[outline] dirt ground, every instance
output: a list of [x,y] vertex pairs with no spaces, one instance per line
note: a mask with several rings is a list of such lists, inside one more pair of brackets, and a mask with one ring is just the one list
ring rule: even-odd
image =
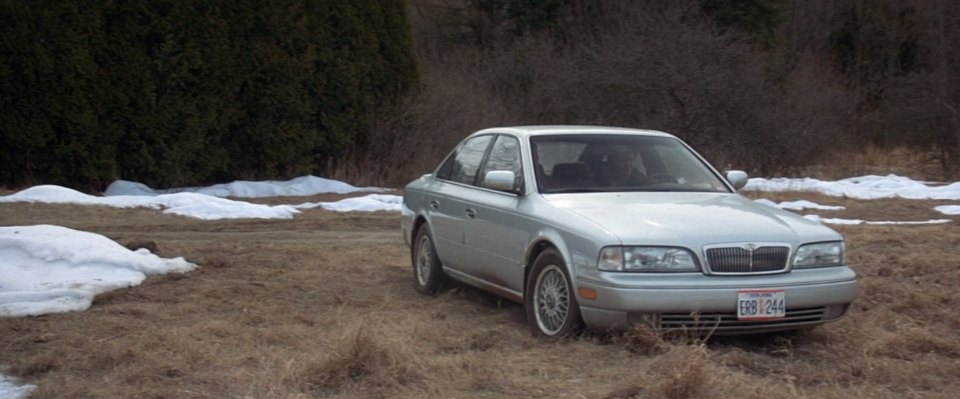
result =
[[[0,371],[39,386],[33,397],[258,398],[357,397],[419,398],[423,397],[664,398],[739,397],[894,398],[915,397],[954,398],[960,390],[960,305],[956,289],[960,284],[960,218],[940,215],[930,208],[950,202],[894,200],[858,201],[794,193],[763,196],[777,201],[803,199],[849,207],[844,211],[813,211],[825,217],[891,220],[953,219],[949,224],[928,226],[836,226],[847,239],[848,259],[860,276],[860,294],[848,316],[840,321],[798,333],[700,340],[690,337],[662,337],[642,329],[622,334],[587,334],[555,343],[542,342],[528,334],[521,306],[455,283],[434,297],[419,296],[412,287],[412,273],[396,213],[344,214],[309,209],[292,220],[203,221],[162,214],[155,210],[31,204],[0,204],[0,225],[55,224],[102,234],[127,245],[154,246],[161,257],[183,257],[201,266],[195,272],[151,277],[141,286],[99,295],[89,311],[24,318],[0,318]],[[272,203],[300,203],[320,198],[270,199]]]

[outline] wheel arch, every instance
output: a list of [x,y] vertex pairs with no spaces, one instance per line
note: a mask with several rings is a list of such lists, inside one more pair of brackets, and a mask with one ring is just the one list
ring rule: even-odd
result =
[[410,243],[411,257],[416,244],[415,241],[420,229],[425,226],[429,229],[428,233],[433,244],[434,248],[441,263],[443,263],[443,259],[444,254],[441,248],[437,245],[437,241],[434,229],[431,225],[427,214],[418,214],[414,219],[414,221],[410,230]]
[[[410,238],[409,242],[411,243],[411,249],[414,244],[414,240],[420,229],[422,225],[427,224],[426,216],[422,215],[417,215],[414,221],[413,225],[411,229]],[[431,232],[432,234],[432,229]]]
[[[551,248],[557,251],[564,262],[564,267],[567,271],[571,279],[571,283],[575,285],[574,272],[568,250],[565,242],[560,234],[555,231],[548,230],[539,232],[536,237],[527,248],[525,258],[523,287],[526,287],[533,267],[532,266],[537,257],[546,250]],[[525,297],[527,292],[523,292]]]
[[[577,292],[578,288],[575,275],[575,266],[570,256],[580,257],[575,250],[571,250],[567,241],[558,231],[544,231],[529,245],[525,260],[523,301],[528,324],[535,334],[541,337],[550,340],[560,339],[583,328],[584,322]],[[569,287],[568,298],[569,302],[568,313],[563,317],[565,321],[552,332],[547,332],[539,317],[537,300],[534,294],[536,284],[530,280],[538,277],[533,276],[534,264],[537,258],[550,249],[554,249],[564,265],[553,265],[562,271]],[[578,240],[575,236],[571,240]],[[553,260],[549,264],[553,264]]]

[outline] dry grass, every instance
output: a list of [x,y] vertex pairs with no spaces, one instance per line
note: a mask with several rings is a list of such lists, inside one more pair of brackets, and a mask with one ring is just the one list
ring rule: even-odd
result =
[[838,179],[852,176],[873,175],[887,175],[891,173],[920,180],[945,181],[955,181],[957,176],[944,169],[938,158],[938,154],[933,151],[925,151],[921,149],[908,147],[880,148],[869,145],[865,147],[858,146],[846,152],[841,151],[828,154],[823,162],[805,167],[800,171],[791,175],[813,176],[822,179]]
[[[526,332],[522,307],[459,284],[431,298],[415,293],[396,214],[340,214],[311,209],[291,220],[206,222],[159,214],[152,210],[0,203],[0,225],[51,223],[97,232],[133,246],[153,245],[162,256],[184,256],[202,267],[193,273],[149,278],[143,285],[98,296],[88,312],[0,320],[0,363],[7,373],[39,386],[34,397],[132,397],[181,398],[262,397],[297,398],[321,397],[364,398],[479,397],[606,398],[795,397],[952,398],[960,389],[960,301],[954,291],[960,284],[960,217],[950,224],[934,226],[851,226],[838,228],[848,239],[849,259],[861,276],[859,298],[846,319],[810,331],[764,336],[700,339],[667,337],[642,329],[614,336],[587,334],[557,343],[540,342]],[[920,220],[943,217],[930,209],[937,201],[856,201],[803,194],[776,194],[772,200],[805,199],[848,206],[848,211],[820,212],[822,216],[879,220]]]

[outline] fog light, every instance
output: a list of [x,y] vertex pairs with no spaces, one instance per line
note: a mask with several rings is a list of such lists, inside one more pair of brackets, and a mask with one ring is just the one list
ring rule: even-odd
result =
[[593,300],[597,299],[598,295],[597,291],[591,288],[583,287],[579,287],[578,291],[581,298],[589,300]]
[[838,318],[845,314],[848,307],[847,305],[833,305],[827,307],[826,315],[826,319],[833,319]]

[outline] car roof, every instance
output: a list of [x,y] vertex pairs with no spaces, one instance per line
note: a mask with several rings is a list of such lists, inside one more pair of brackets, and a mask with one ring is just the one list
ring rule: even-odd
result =
[[496,133],[511,133],[523,137],[546,135],[571,134],[608,134],[641,135],[667,137],[676,137],[672,135],[661,131],[629,128],[598,126],[576,125],[538,125],[534,126],[497,127],[480,130],[472,135]]

